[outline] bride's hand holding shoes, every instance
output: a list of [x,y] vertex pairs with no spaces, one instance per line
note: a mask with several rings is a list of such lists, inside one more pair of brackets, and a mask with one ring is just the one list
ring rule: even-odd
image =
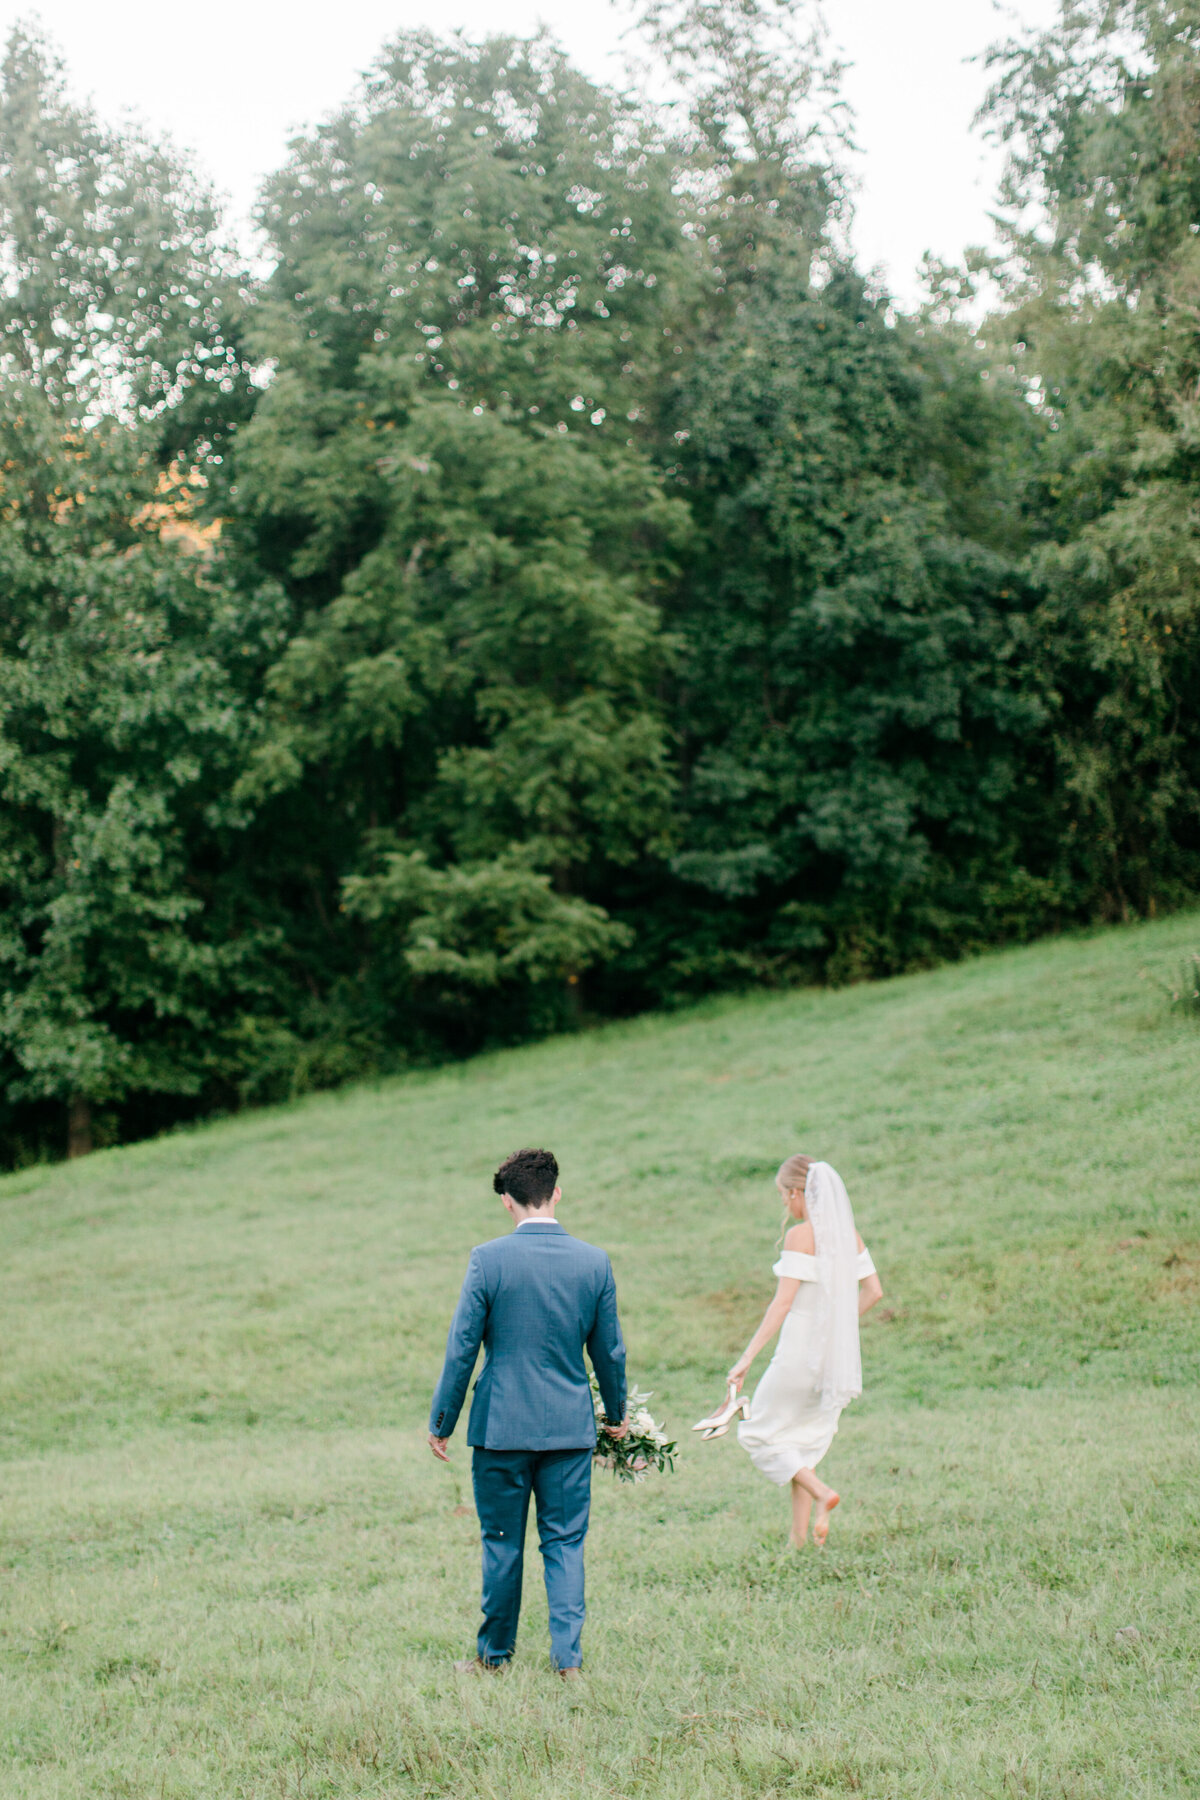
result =
[[720,1437],[727,1433],[733,1421],[739,1414],[744,1418],[749,1415],[749,1401],[744,1397],[739,1397],[740,1380],[735,1384],[731,1374],[728,1384],[726,1399],[715,1412],[697,1422],[691,1429],[701,1433],[705,1439]]

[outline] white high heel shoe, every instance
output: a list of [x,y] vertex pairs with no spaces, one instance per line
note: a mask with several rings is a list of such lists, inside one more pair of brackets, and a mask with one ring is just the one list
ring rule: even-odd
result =
[[748,1396],[738,1393],[736,1386],[732,1381],[729,1385],[726,1401],[716,1412],[698,1422],[692,1427],[693,1431],[701,1432],[706,1440],[722,1436],[727,1433],[735,1417],[740,1413],[744,1419],[749,1416],[750,1402]]

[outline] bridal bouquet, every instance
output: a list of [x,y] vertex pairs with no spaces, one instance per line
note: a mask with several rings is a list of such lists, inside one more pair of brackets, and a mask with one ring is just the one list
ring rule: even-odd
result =
[[652,1468],[663,1474],[673,1470],[677,1446],[654,1419],[647,1406],[651,1395],[633,1387],[628,1396],[629,1429],[623,1438],[616,1440],[603,1428],[605,1412],[594,1373],[590,1378],[597,1429],[597,1442],[594,1456],[597,1463],[612,1470],[614,1476],[625,1481],[641,1482]]

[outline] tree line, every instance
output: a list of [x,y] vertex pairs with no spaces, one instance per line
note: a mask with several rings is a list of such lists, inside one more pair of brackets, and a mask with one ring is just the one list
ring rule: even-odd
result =
[[1200,4],[1072,2],[1053,29],[994,48],[987,121],[1008,143],[1000,251],[927,268],[928,303],[904,314],[846,251],[845,121],[831,64],[800,0],[644,0],[637,22],[673,99],[658,107],[589,81],[548,38],[399,36],[340,114],[298,137],[260,197],[270,274],[252,276],[228,246],[212,195],[173,149],[75,103],[49,46],[25,26],[11,34],[0,82],[0,214],[6,318],[0,353],[0,1122],[7,1163],[141,1135],[179,1120],[741,984],[859,980],[1094,919],[1125,918],[1184,903],[1200,888]]

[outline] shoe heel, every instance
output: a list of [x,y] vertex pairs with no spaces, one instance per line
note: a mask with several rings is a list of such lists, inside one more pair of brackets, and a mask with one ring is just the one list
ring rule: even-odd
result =
[[728,1430],[733,1420],[740,1412],[743,1417],[747,1416],[749,1403],[746,1397],[738,1395],[734,1386],[730,1384],[725,1402],[716,1412],[698,1422],[692,1427],[693,1431],[702,1432],[705,1438],[724,1435]]

